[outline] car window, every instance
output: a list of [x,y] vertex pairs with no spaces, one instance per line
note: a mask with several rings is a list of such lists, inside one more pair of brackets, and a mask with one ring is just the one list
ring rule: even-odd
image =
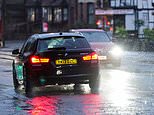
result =
[[24,52],[28,52],[30,48],[31,43],[32,42],[28,41],[24,49]]
[[26,46],[25,44],[24,52],[30,52],[34,51],[34,48],[36,43],[34,38],[32,38],[28,40]]
[[27,51],[30,45],[30,39],[32,38],[28,38],[27,42],[26,40],[22,48],[21,49],[20,53],[22,54]]
[[31,52],[35,50],[36,42],[36,40],[31,37],[29,38],[28,39],[24,44],[21,50],[21,52],[22,54],[26,52]]
[[67,49],[72,49],[85,48],[89,48],[90,46],[86,39],[83,37],[73,37],[67,36],[65,37],[57,37],[45,39],[42,39],[38,41],[38,51],[44,51],[50,49],[48,48],[52,48],[65,47]]
[[81,32],[86,38],[89,42],[110,42],[111,41],[108,35],[106,34],[108,33],[102,32],[98,32],[92,31],[94,32]]
[[26,46],[27,46],[27,42],[28,43],[30,38],[27,39],[29,40],[26,40],[21,48],[20,53],[23,54]]
[[35,49],[36,44],[36,40],[34,39],[33,38],[30,42],[30,45],[27,51],[29,52],[33,52]]

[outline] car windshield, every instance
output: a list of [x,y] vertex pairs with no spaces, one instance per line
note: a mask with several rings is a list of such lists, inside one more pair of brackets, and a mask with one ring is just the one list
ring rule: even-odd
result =
[[64,48],[67,49],[75,49],[84,48],[88,48],[90,47],[87,41],[84,37],[73,37],[67,36],[65,37],[54,37],[46,39],[42,39],[38,41],[38,51],[43,51],[51,49],[63,48],[64,50]]
[[92,31],[88,32],[81,32],[86,38],[89,42],[110,42],[111,41],[108,35],[104,32],[100,32],[96,31],[98,32]]

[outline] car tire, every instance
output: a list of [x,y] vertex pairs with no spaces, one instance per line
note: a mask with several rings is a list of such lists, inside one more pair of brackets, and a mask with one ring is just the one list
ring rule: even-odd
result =
[[80,89],[80,84],[74,84],[73,89],[74,87],[74,91],[79,91]]
[[33,96],[33,88],[32,81],[28,79],[27,78],[25,85],[26,83],[25,88],[25,90],[26,96],[31,97]]
[[32,97],[33,95],[33,85],[32,80],[31,80],[29,75],[27,75],[26,70],[24,67],[24,73],[23,73],[25,81],[24,79],[25,91],[25,93],[27,97]]
[[93,79],[90,79],[89,84],[90,89],[91,87],[91,93],[98,93],[99,89],[99,87],[100,75],[97,75],[97,78],[95,75]]

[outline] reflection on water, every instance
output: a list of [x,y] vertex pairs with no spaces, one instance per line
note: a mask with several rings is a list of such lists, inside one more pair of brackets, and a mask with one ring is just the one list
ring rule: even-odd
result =
[[104,96],[108,99],[106,100],[112,101],[110,102],[114,104],[112,105],[118,106],[125,107],[129,105],[130,103],[130,97],[134,97],[133,96],[129,91],[131,90],[127,89],[130,87],[128,86],[130,81],[131,75],[130,73],[123,71],[117,70],[113,70],[111,71],[110,72],[105,74],[106,76],[107,74],[106,78],[103,78],[105,82],[105,83],[107,86],[105,90],[107,90],[108,93],[104,93],[107,94]]
[[118,70],[101,70],[103,71],[100,87],[102,87],[102,89],[99,94],[92,94],[90,93],[87,85],[84,85],[79,92],[80,93],[75,93],[72,89],[69,91],[65,93],[64,89],[62,93],[59,93],[59,91],[57,91],[57,95],[55,95],[56,91],[53,96],[52,94],[47,96],[38,96],[31,99],[26,102],[33,107],[28,112],[29,114],[34,115],[96,115],[100,115],[116,113],[117,111],[115,107],[119,107],[121,111],[122,110],[126,110],[131,103],[130,97],[132,98],[134,95],[128,90],[129,86],[128,87],[131,78],[131,74],[130,73]]
[[27,112],[30,113],[32,115],[56,115],[56,113],[57,105],[56,107],[57,102],[57,98],[53,97],[47,97],[44,96],[40,97],[36,97],[31,100],[27,101],[27,103],[33,106],[33,109]]
[[31,115],[74,115],[94,115],[98,113],[100,113],[100,109],[102,106],[101,102],[102,102],[100,95],[94,94],[85,94],[87,95],[83,95],[65,96],[47,96],[49,97],[43,96],[39,97],[35,97],[27,102],[28,104],[32,105],[32,109],[27,112]]
[[84,100],[83,101],[83,110],[85,115],[102,115],[104,112],[104,104],[103,97],[100,95],[93,94],[85,96]]

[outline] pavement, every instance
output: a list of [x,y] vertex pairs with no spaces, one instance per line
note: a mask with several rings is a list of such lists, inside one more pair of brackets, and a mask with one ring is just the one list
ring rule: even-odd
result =
[[21,48],[22,44],[23,46],[24,40],[9,40],[7,41],[6,39],[5,44],[5,46],[4,47],[0,47],[0,59],[4,59],[13,60],[14,58],[13,54],[12,56],[12,51],[15,49]]

